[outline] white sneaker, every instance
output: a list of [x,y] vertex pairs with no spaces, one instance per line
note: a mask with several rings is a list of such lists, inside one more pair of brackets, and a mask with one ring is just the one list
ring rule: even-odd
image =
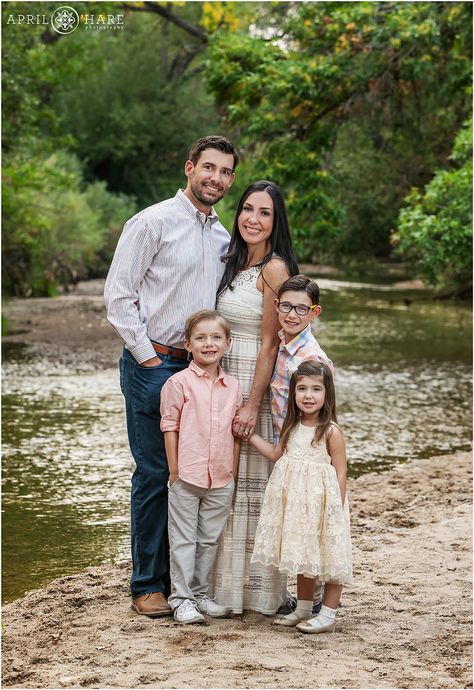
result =
[[176,621],[183,624],[204,623],[205,619],[203,615],[197,610],[196,602],[186,599],[179,606],[175,608],[173,614]]
[[205,595],[196,598],[197,606],[200,612],[214,618],[223,618],[229,616],[232,612],[231,608],[220,605],[213,601],[212,599]]

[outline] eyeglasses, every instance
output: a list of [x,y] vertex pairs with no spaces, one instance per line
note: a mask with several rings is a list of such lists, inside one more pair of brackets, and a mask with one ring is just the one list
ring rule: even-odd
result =
[[297,315],[302,316],[306,316],[310,310],[311,311],[319,305],[314,305],[310,306],[299,304],[301,305],[293,305],[287,302],[278,302],[277,307],[278,305],[278,310],[282,313],[290,313],[293,309]]

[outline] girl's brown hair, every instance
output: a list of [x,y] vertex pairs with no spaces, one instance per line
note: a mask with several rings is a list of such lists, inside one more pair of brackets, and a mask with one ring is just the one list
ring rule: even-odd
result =
[[332,423],[337,423],[335,390],[333,376],[330,368],[324,363],[317,361],[308,361],[300,364],[297,369],[293,374],[290,381],[287,411],[283,425],[280,439],[280,443],[284,451],[286,450],[290,434],[302,417],[302,413],[296,404],[296,398],[295,393],[298,380],[305,376],[318,376],[322,378],[325,389],[325,397],[324,404],[319,413],[319,423],[315,430],[315,434],[312,441],[312,445],[315,445],[325,437]]

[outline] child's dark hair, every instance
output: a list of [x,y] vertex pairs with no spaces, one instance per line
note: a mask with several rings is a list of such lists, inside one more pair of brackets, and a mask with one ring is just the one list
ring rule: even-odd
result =
[[200,322],[207,320],[216,320],[223,329],[227,340],[229,340],[231,336],[231,330],[228,321],[216,311],[212,310],[200,310],[189,317],[186,322],[185,329],[185,339],[189,342],[193,331]]
[[285,452],[290,434],[293,429],[298,423],[301,417],[301,412],[297,406],[295,393],[298,380],[305,376],[318,376],[322,378],[325,389],[325,399],[324,404],[319,413],[319,419],[312,442],[312,446],[321,441],[326,435],[329,430],[332,423],[337,423],[335,389],[333,377],[331,370],[327,365],[321,362],[315,360],[301,363],[291,377],[289,389],[287,410],[281,433],[280,440],[281,446]]
[[304,275],[300,274],[291,277],[282,284],[278,291],[278,298],[279,300],[284,292],[291,291],[304,291],[310,298],[313,305],[319,305],[319,300],[320,292],[318,284],[315,281]]

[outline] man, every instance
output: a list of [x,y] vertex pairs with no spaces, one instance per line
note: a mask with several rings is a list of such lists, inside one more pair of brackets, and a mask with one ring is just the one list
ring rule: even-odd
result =
[[187,353],[183,346],[185,320],[199,309],[214,309],[217,289],[223,272],[222,256],[227,250],[229,237],[213,208],[232,185],[238,156],[231,142],[223,137],[207,135],[192,146],[185,167],[187,186],[173,197],[144,209],[125,223],[107,278],[104,292],[108,319],[126,344],[120,362],[120,385],[125,398],[129,443],[136,465],[132,479],[131,502],[132,576],[131,581],[132,609],[138,613],[152,617],[172,614],[166,599],[170,591],[167,522],[168,468],[160,422],[160,391],[167,379],[187,366]]

